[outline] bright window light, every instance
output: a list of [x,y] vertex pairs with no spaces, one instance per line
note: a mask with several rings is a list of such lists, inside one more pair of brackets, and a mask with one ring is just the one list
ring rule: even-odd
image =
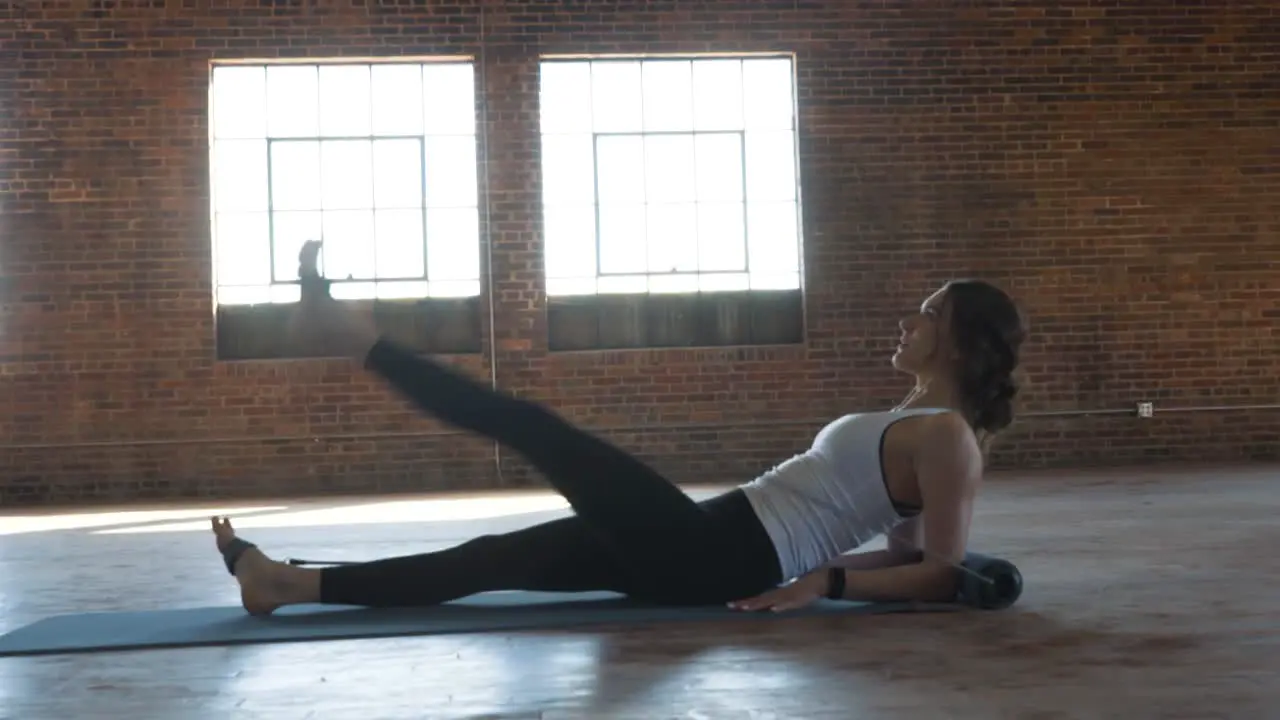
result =
[[548,59],[541,64],[540,89],[543,226],[547,291],[552,296],[610,293],[677,293],[799,288],[801,247],[793,61],[791,57],[743,57]]
[[308,239],[324,240],[320,269],[333,283],[333,295],[349,299],[477,296],[480,290],[480,262],[474,67],[469,61],[408,63],[217,65],[212,72],[211,110],[214,253],[218,304],[294,303],[299,297],[296,254]]

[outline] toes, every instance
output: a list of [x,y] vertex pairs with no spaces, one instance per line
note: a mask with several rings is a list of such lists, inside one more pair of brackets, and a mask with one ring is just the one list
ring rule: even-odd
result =
[[214,533],[221,537],[230,537],[234,536],[234,530],[228,517],[215,516],[211,518],[211,527]]
[[303,245],[299,253],[299,274],[300,278],[318,277],[318,256],[322,246],[321,241],[311,240],[307,240]]

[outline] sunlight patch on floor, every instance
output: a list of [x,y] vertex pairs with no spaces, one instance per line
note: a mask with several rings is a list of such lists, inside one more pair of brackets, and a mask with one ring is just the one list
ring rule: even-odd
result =
[[0,516],[0,536],[64,530],[91,529],[103,527],[178,520],[193,518],[207,518],[213,514],[233,516],[242,514],[288,510],[287,504],[266,506],[246,506],[231,508],[215,508],[193,509],[110,511],[38,514],[9,516]]
[[[362,503],[265,514],[232,519],[237,529],[357,525],[474,520],[491,519],[523,514],[568,509],[568,503],[560,496],[549,494],[403,500],[397,501]],[[135,527],[120,527],[101,530],[96,533],[104,535],[209,531],[208,512],[197,521],[165,523]]]

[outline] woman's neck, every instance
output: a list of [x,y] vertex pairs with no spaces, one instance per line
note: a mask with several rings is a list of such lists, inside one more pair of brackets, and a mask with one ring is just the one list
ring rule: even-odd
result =
[[959,405],[955,392],[944,383],[925,381],[918,381],[915,387],[894,410],[903,410],[915,408],[945,408],[958,409]]

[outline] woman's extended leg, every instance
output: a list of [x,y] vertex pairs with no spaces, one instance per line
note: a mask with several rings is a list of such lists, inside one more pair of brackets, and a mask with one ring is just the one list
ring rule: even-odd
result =
[[[475,593],[498,590],[526,590],[564,592],[613,591],[652,601],[681,603],[722,601],[722,593],[734,598],[750,595],[776,584],[779,571],[771,543],[757,522],[748,500],[739,492],[729,492],[697,503],[707,515],[710,524],[739,539],[739,545],[716,562],[729,568],[739,563],[733,558],[766,558],[743,571],[717,578],[717,569],[702,562],[702,550],[696,548],[665,558],[670,574],[636,562],[577,515],[498,535],[484,535],[443,551],[320,570],[320,599],[326,603],[370,605],[417,605],[443,603]],[[714,586],[695,581],[673,582],[667,578],[692,574],[715,579]]]
[[[285,604],[320,603],[383,607],[435,605],[482,592],[498,590],[522,590],[560,592],[606,591],[627,592],[625,565],[612,556],[607,546],[597,541],[580,518],[570,516],[507,533],[483,535],[457,545],[437,551],[319,569],[294,567],[270,559],[255,547],[245,548],[234,562],[234,573],[241,586],[243,604],[253,614],[266,614]],[[215,519],[213,527],[220,552],[236,540],[230,521]]]
[[[680,603],[716,602],[752,595],[776,583],[778,568],[767,535],[759,528],[749,504],[740,492],[729,492],[698,503],[715,523],[742,543],[718,562],[733,567],[737,558],[769,558],[753,567],[718,579],[715,584],[671,582],[660,572],[634,564],[577,515],[507,533],[483,536],[440,551],[321,569],[300,568],[273,561],[253,546],[237,539],[228,521],[214,519],[218,549],[226,555],[241,586],[243,604],[250,613],[265,614],[287,604],[318,603],[375,606],[419,606],[439,604],[480,592],[503,590],[578,592],[601,590],[618,592],[657,602]],[[697,572],[715,579],[716,569],[699,562],[697,548],[666,560],[676,574]]]
[[380,606],[412,606],[433,605],[484,592],[500,590],[521,590],[554,592],[627,591],[623,575],[624,566],[578,517],[571,516],[507,533],[483,535],[439,551],[322,569],[320,573],[320,599],[323,603]]
[[760,566],[776,562],[771,546],[764,552],[744,553],[744,534],[753,532],[754,515],[743,521],[725,524],[644,462],[606,441],[576,427],[542,405],[491,388],[428,358],[423,358],[385,338],[376,342],[366,357],[365,366],[382,377],[418,407],[451,424],[489,437],[523,454],[565,498],[588,526],[650,584],[658,579],[700,589],[737,583],[746,573],[757,578]]
[[617,447],[578,428],[540,404],[495,389],[384,338],[380,338],[348,308],[333,300],[315,269],[316,244],[308,242],[300,254],[299,274],[302,279],[302,314],[312,329],[330,333],[327,339],[343,346],[340,335],[356,338],[365,367],[383,377],[413,404],[447,423],[491,438],[523,454],[563,496],[586,525],[627,564],[632,575],[646,578],[645,585],[652,588],[662,583],[687,586],[690,594],[707,595],[709,588],[743,584],[744,576],[759,577],[760,569],[777,562],[772,552],[742,552],[743,535],[759,529],[754,520],[729,526],[716,520],[686,494],[640,460]]

